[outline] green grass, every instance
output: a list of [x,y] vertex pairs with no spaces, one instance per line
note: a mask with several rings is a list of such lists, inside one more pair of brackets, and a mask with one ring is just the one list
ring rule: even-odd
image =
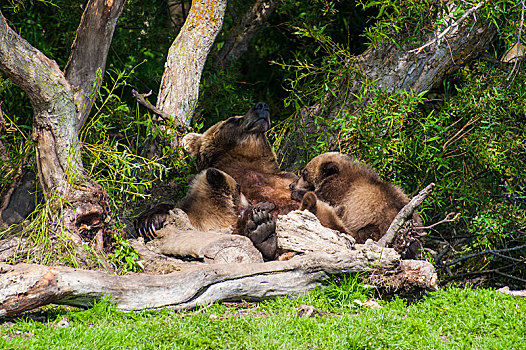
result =
[[[27,318],[6,320],[0,327],[0,349],[524,349],[526,345],[526,300],[509,297],[490,290],[450,289],[438,291],[409,306],[403,300],[395,299],[390,302],[380,302],[384,308],[375,309],[358,306],[353,299],[365,300],[368,294],[360,287],[354,287],[346,293],[335,293],[332,285],[327,291],[316,290],[303,297],[296,299],[285,298],[258,304],[249,304],[241,308],[229,308],[220,304],[189,312],[162,311],[130,313],[117,312],[109,302],[102,302],[87,310],[72,311],[59,307],[50,307],[36,315],[40,317],[38,321]],[[315,318],[298,317],[298,307],[302,304],[313,305],[320,313]]]

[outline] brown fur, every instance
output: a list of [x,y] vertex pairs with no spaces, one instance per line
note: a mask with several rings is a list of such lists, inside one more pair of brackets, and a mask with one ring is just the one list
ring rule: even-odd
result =
[[299,210],[308,210],[315,215],[323,226],[331,228],[341,232],[347,232],[347,229],[342,221],[340,217],[344,213],[344,208],[340,206],[340,207],[335,208],[324,202],[318,199],[314,192],[307,192],[303,197],[300,206]]
[[236,181],[229,175],[217,169],[211,168],[200,172],[195,178],[190,186],[189,192],[181,202],[179,206],[188,216],[193,226],[200,230],[206,231],[213,229],[233,229],[236,225],[241,212],[248,208],[249,204]]
[[[300,200],[309,191],[313,191],[319,200],[315,205],[318,211],[316,214],[322,224],[341,231],[337,221],[334,225],[334,210],[319,210],[322,205],[319,201],[325,202],[332,207],[343,206],[343,212],[339,217],[347,232],[353,236],[359,244],[368,239],[378,240],[387,230],[392,221],[399,211],[408,203],[408,199],[401,189],[390,183],[381,180],[378,175],[373,169],[354,160],[349,156],[334,152],[322,154],[311,160],[303,170],[300,178],[291,185],[293,199]],[[416,213],[414,219],[420,220]]]
[[278,165],[276,156],[265,134],[270,126],[270,118],[267,104],[260,102],[243,116],[233,117],[215,124],[202,134],[190,133],[183,138],[183,145],[190,155],[196,157],[199,170],[205,169],[209,167],[215,167],[225,172],[234,178],[241,186],[243,192],[249,200],[255,203],[266,201],[273,202],[281,215],[298,208],[298,203],[291,200],[289,184],[298,178],[294,174],[281,171]]

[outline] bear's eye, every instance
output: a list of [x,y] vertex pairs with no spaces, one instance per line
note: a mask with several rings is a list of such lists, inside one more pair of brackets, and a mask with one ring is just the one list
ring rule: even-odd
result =
[[241,186],[238,184],[236,184],[236,189],[238,194],[242,193],[241,192]]
[[232,117],[228,119],[227,122],[229,124],[235,125],[239,124],[240,118]]

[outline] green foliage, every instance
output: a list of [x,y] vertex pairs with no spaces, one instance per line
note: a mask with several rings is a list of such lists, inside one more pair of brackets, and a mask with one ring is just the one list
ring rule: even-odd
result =
[[161,163],[162,159],[150,160],[141,156],[143,143],[153,126],[149,115],[142,115],[136,110],[134,114],[120,96],[123,92],[132,71],[128,73],[111,69],[107,72],[105,82],[98,93],[98,98],[92,114],[80,133],[80,139],[83,144],[83,163],[88,175],[106,188],[112,200],[117,206],[124,202],[132,201],[144,196],[146,191],[156,179],[163,179],[168,169],[166,165]]
[[[323,152],[335,150],[351,154],[376,168],[383,177],[401,185],[409,193],[414,194],[431,182],[438,184],[432,199],[427,201],[421,213],[429,224],[443,218],[448,211],[461,212],[462,221],[453,226],[445,226],[436,233],[438,238],[456,241],[458,236],[471,238],[463,246],[457,247],[463,255],[494,249],[503,249],[525,243],[526,218],[526,172],[523,165],[526,158],[526,130],[524,126],[526,73],[521,72],[512,80],[507,80],[508,72],[483,61],[478,61],[461,69],[452,80],[446,81],[444,93],[435,94],[440,100],[428,101],[426,93],[416,94],[405,91],[386,92],[376,88],[373,83],[363,80],[358,90],[351,95],[345,93],[345,82],[334,69],[338,64],[327,59],[321,67],[296,64],[296,76],[291,81],[291,94],[290,103],[294,103],[297,112],[289,124],[301,126],[301,108],[316,102],[329,111],[334,110],[333,105],[327,105],[326,91],[337,91],[337,103],[347,105],[327,115],[323,113],[314,116],[313,123],[316,132],[312,134],[312,129],[301,129],[305,145],[304,162]],[[468,260],[460,270],[475,271],[490,269],[520,278],[526,277],[520,266],[489,253]],[[338,62],[341,49],[335,44],[326,51]],[[511,259],[519,259],[522,254],[520,250],[509,254]],[[360,78],[351,67],[344,75]],[[318,40],[326,40],[321,36],[317,36]]]
[[[131,312],[126,313],[115,311],[115,306],[107,299],[99,302],[87,310],[68,310],[52,307],[36,314],[29,314],[23,319],[11,319],[0,326],[0,348],[47,349],[70,348],[95,349],[129,348],[144,349],[160,348],[193,349],[199,348],[228,349],[457,349],[522,349],[526,331],[526,324],[523,315],[526,311],[526,300],[516,299],[489,290],[447,289],[432,294],[419,302],[409,305],[399,299],[383,304],[381,309],[358,307],[341,308],[336,314],[318,305],[314,305],[320,313],[310,317],[298,317],[299,305],[308,304],[311,293],[297,299],[280,299],[257,305],[247,303],[236,309],[216,304],[201,308],[194,312],[176,312],[168,310]],[[43,321],[33,320],[32,315]]]
[[197,112],[193,119],[194,123],[202,122],[206,123],[206,128],[220,121],[228,118],[232,116],[242,115],[250,109],[257,102],[252,99],[254,94],[251,90],[256,89],[259,84],[255,84],[248,88],[244,88],[243,78],[237,70],[239,64],[234,64],[225,71],[217,69],[213,67],[207,67],[207,73],[203,77],[200,86],[200,91],[204,91],[199,101]]
[[373,290],[364,288],[362,279],[355,274],[349,273],[335,276],[325,282],[323,287],[317,288],[304,297],[300,298],[300,302],[315,306],[331,312],[340,312],[351,309],[358,309],[359,305],[356,300],[363,302],[373,296]]
[[140,272],[145,269],[138,255],[133,248],[128,240],[122,238],[122,235],[118,234],[114,234],[114,238],[116,242],[116,249],[115,247],[112,254],[110,257],[115,265],[116,269],[119,270],[122,266],[123,272]]
[[[444,225],[430,232],[431,237],[447,242],[457,253],[444,260],[480,253],[455,265],[457,272],[476,274],[482,271],[491,271],[492,282],[520,284],[526,277],[526,273],[520,264],[525,249],[505,250],[525,244],[526,220],[525,182],[526,174],[524,168],[526,132],[524,127],[526,74],[522,72],[510,78],[510,67],[481,60],[463,67],[446,81],[441,89],[415,94],[410,91],[383,91],[360,73],[347,46],[334,40],[325,27],[308,23],[295,27],[295,34],[306,40],[313,40],[317,45],[311,54],[299,53],[291,60],[278,63],[288,74],[286,80],[288,96],[284,104],[293,110],[291,117],[273,130],[277,147],[288,147],[282,155],[283,160],[294,159],[297,147],[301,148],[301,164],[292,164],[298,169],[318,154],[328,151],[338,151],[351,154],[374,167],[383,178],[398,184],[412,196],[432,181],[437,185],[432,198],[427,200],[420,213],[429,224],[442,219],[449,211],[460,212],[462,219],[454,224]],[[423,36],[431,31],[443,30],[473,6],[463,2],[454,10],[453,17],[444,22],[437,21],[437,16],[449,5],[444,2],[426,1],[401,2],[387,0],[360,2],[364,9],[378,8],[376,21],[364,31],[369,41],[375,45],[387,39],[397,44],[421,45]],[[499,40],[495,54],[502,55],[518,38],[517,24],[521,13],[521,6],[511,6],[509,1],[497,1],[484,5],[480,15],[498,26]]]
[[[365,29],[364,35],[372,45],[376,45],[385,40],[391,41],[398,46],[406,44],[411,45],[420,45],[425,35],[432,33],[439,33],[455,23],[465,13],[477,5],[477,3],[459,2],[450,2],[430,0],[412,0],[408,1],[386,0],[360,0],[359,4],[365,9],[378,9],[376,19],[372,25]],[[517,41],[520,16],[522,10],[515,0],[493,0],[485,3],[477,13],[477,18],[485,20],[498,28],[500,38],[506,42],[508,48]],[[447,16],[441,15],[445,13]]]

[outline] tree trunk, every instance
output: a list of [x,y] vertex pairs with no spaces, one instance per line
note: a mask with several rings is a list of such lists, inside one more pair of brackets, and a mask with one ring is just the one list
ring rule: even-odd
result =
[[262,28],[276,7],[277,1],[275,0],[257,0],[253,6],[247,11],[239,23],[231,29],[225,42],[215,57],[215,64],[219,66],[224,70],[234,61],[240,58],[247,50],[251,40]]
[[226,5],[226,0],[215,1],[209,0],[193,0],[190,11],[184,25],[169,50],[156,107],[166,114],[170,115],[174,126],[181,125],[188,125],[198,99],[199,85],[205,62],[216,36],[221,29],[223,22]]
[[191,4],[191,0],[166,0],[167,5],[170,18],[171,25],[177,29],[181,27],[184,23],[190,8]]
[[108,49],[117,18],[122,10],[123,0],[112,2],[101,0],[90,0],[87,5],[77,32],[77,36],[67,69],[70,82],[55,62],[33,47],[10,28],[0,11],[0,68],[10,79],[27,93],[31,101],[34,111],[33,139],[35,143],[38,175],[46,200],[51,200],[55,210],[62,210],[63,222],[71,239],[79,245],[87,240],[94,244],[96,249],[101,250],[104,242],[103,230],[109,218],[109,206],[107,194],[103,188],[85,175],[80,155],[81,146],[78,139],[79,123],[85,121],[93,102],[93,82],[103,76],[97,76],[97,72],[102,74]]
[[[296,128],[305,129],[307,135],[316,133],[316,128],[312,122],[316,116],[333,116],[343,112],[351,114],[359,114],[355,104],[357,97],[363,95],[363,80],[374,81],[374,85],[381,90],[389,91],[406,90],[418,94],[428,90],[437,85],[449,74],[453,72],[470,60],[475,58],[489,48],[497,33],[497,28],[492,24],[478,19],[473,21],[468,20],[460,21],[441,33],[434,33],[426,37],[427,43],[418,49],[405,45],[400,46],[388,41],[369,47],[364,53],[349,60],[348,64],[356,68],[357,73],[344,79],[336,91],[327,93],[322,104],[318,103],[312,106],[303,108]],[[293,168],[302,157],[301,150],[305,140],[300,133],[293,130],[290,138],[286,141],[282,152],[291,152],[285,156],[281,153],[287,166]],[[366,95],[359,105],[364,106],[375,92],[370,88]]]
[[110,46],[117,21],[121,14],[123,9],[125,0],[116,0],[112,1],[102,0],[91,0],[87,4],[76,33],[76,37],[72,47],[72,51],[65,69],[65,75],[66,79],[74,88],[74,102],[76,107],[77,117],[77,131],[83,126],[88,116],[97,95],[96,92],[102,83],[108,51]]

